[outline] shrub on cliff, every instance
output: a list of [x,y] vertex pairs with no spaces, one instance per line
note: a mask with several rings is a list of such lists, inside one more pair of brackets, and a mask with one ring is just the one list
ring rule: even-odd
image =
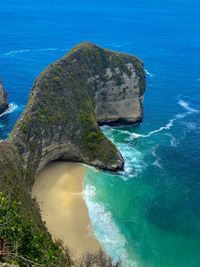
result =
[[12,201],[7,197],[0,193],[0,238],[2,241],[1,256],[0,260],[15,264],[19,264],[21,266],[71,266],[72,262],[69,255],[66,250],[64,254],[62,247],[57,243],[53,243],[47,234],[40,230],[35,227],[31,221],[27,222],[24,221],[20,213],[21,203],[16,201]]

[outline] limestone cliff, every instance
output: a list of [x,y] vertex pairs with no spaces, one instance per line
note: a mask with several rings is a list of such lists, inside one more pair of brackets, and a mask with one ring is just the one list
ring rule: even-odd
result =
[[97,123],[114,122],[136,122],[141,120],[143,114],[142,101],[145,88],[145,77],[142,63],[135,57],[120,53],[116,53],[99,47],[90,43],[82,43],[74,48],[65,56],[45,69],[35,82],[30,97],[27,107],[12,134],[11,141],[17,148],[24,167],[34,175],[49,162],[57,159],[77,161],[89,164],[103,169],[112,170],[122,169],[123,165],[123,160],[120,153],[116,148],[102,133]]
[[8,107],[7,93],[6,92],[4,88],[1,79],[0,81],[0,114],[4,112]]
[[143,66],[140,60],[133,56],[114,52],[104,49],[90,43],[82,43],[71,50],[68,54],[45,69],[34,83],[26,109],[17,123],[8,141],[0,143],[0,180],[0,190],[6,193],[13,192],[16,199],[21,200],[24,205],[24,212],[35,218],[38,224],[41,224],[37,211],[34,207],[28,191],[33,183],[37,172],[51,161],[59,159],[82,162],[107,170],[115,171],[123,168],[123,158],[115,146],[103,135],[98,124],[109,123],[135,123],[141,120],[143,115],[143,108],[142,104],[145,87],[145,76]]

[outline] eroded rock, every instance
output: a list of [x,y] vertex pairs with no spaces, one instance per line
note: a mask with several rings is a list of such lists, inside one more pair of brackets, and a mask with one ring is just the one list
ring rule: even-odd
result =
[[1,79],[0,81],[0,114],[4,112],[8,107],[8,103],[7,94],[4,88]]

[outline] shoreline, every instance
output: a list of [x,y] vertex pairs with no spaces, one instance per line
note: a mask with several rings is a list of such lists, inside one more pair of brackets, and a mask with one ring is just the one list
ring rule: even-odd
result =
[[49,164],[38,173],[37,177],[32,189],[32,198],[35,198],[40,208],[42,219],[45,223],[48,230],[54,240],[62,240],[64,246],[70,249],[75,257],[79,257],[88,252],[94,252],[100,250],[101,247],[93,232],[92,232],[88,210],[83,195],[83,181],[85,172],[87,167],[79,163],[61,162],[57,161]]

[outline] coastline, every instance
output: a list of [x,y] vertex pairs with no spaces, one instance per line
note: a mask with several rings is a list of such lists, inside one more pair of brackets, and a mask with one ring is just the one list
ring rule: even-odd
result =
[[49,164],[43,169],[38,174],[32,189],[32,197],[35,198],[39,205],[41,212],[42,220],[44,221],[49,232],[52,236],[53,240],[62,240],[64,246],[70,249],[75,257],[80,257],[89,251],[98,251],[101,247],[98,241],[95,237],[90,226],[90,220],[87,207],[83,195],[83,181],[85,172],[87,167],[78,163],[61,162],[57,161]]

